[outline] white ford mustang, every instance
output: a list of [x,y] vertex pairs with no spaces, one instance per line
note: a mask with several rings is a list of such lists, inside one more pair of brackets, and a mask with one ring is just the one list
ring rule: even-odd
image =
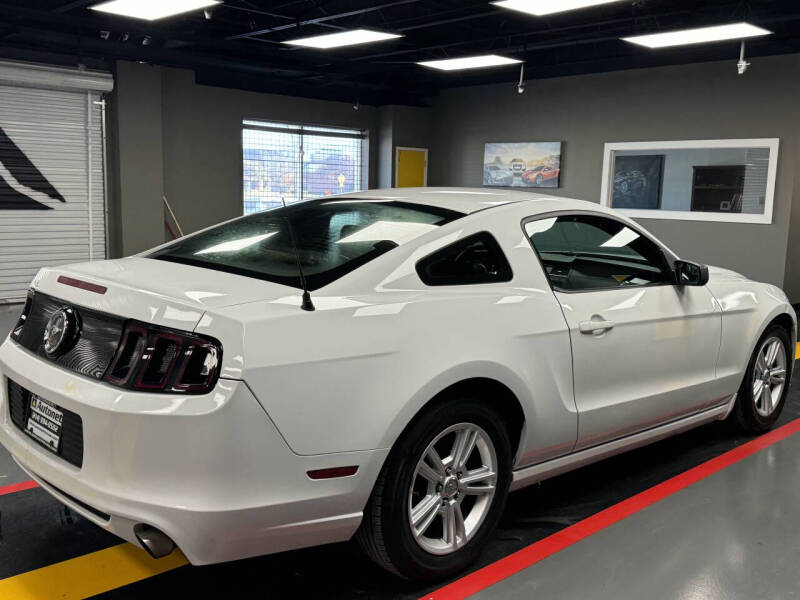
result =
[[403,577],[427,580],[452,574],[474,559],[498,522],[509,491],[713,420],[731,418],[749,432],[765,432],[780,415],[789,385],[796,339],[795,313],[781,289],[723,270],[685,262],[631,220],[591,203],[509,191],[423,189],[374,191],[305,202],[230,221],[132,258],[44,269],[36,276],[21,320],[0,349],[0,441],[43,488],[89,520],[161,557],[177,545],[193,564],[213,563],[356,537],[370,558]]

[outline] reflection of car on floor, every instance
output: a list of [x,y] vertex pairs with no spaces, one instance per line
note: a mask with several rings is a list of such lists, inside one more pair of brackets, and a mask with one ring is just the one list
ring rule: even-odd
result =
[[447,578],[475,560],[500,520],[508,492],[629,449],[729,416],[750,434],[767,431],[782,412],[794,362],[796,314],[781,290],[731,272],[683,261],[633,221],[597,204],[522,192],[423,188],[365,192],[299,203],[233,220],[129,258],[42,269],[35,277],[22,317],[0,349],[0,442],[41,487],[88,520],[160,557],[177,545],[193,564],[207,564],[356,538],[368,555],[385,568],[408,579]]
[[616,173],[614,179],[614,190],[615,196],[639,195],[646,190],[648,183],[646,175],[638,170],[632,170]]
[[509,169],[496,165],[486,165],[484,168],[484,177],[483,179],[484,185],[510,185],[513,180],[513,175]]
[[542,165],[528,170],[523,173],[522,178],[524,182],[530,185],[542,186],[547,182],[551,183],[558,180],[560,172],[560,168],[544,165]]

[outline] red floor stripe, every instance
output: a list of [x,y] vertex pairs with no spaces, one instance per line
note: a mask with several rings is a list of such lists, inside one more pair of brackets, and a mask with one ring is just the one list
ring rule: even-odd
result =
[[424,596],[419,600],[450,600],[463,599],[481,591],[498,582],[638,512],[645,508],[786,438],[800,432],[800,418],[646,490],[535,543]]
[[38,487],[38,484],[32,480],[27,481],[0,487],[0,496],[2,496],[17,492],[35,488]]

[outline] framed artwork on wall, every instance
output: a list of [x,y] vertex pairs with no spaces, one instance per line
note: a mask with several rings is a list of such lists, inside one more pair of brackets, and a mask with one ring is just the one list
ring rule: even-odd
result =
[[502,143],[485,143],[483,171],[483,186],[504,187],[559,188],[560,179],[562,142]]
[[646,209],[661,209],[661,196],[665,155],[661,154],[653,154],[651,155],[640,155],[618,156],[615,161],[612,207],[617,208]]

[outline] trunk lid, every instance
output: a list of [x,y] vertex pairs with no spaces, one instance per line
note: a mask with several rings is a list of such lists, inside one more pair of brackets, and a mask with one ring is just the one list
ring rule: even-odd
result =
[[131,257],[122,259],[44,268],[40,271],[33,283],[36,290],[79,306],[90,308],[110,314],[189,331],[193,330],[206,311],[259,300],[272,300],[288,297],[299,297],[300,291],[288,286],[243,276],[192,266],[141,257]]

